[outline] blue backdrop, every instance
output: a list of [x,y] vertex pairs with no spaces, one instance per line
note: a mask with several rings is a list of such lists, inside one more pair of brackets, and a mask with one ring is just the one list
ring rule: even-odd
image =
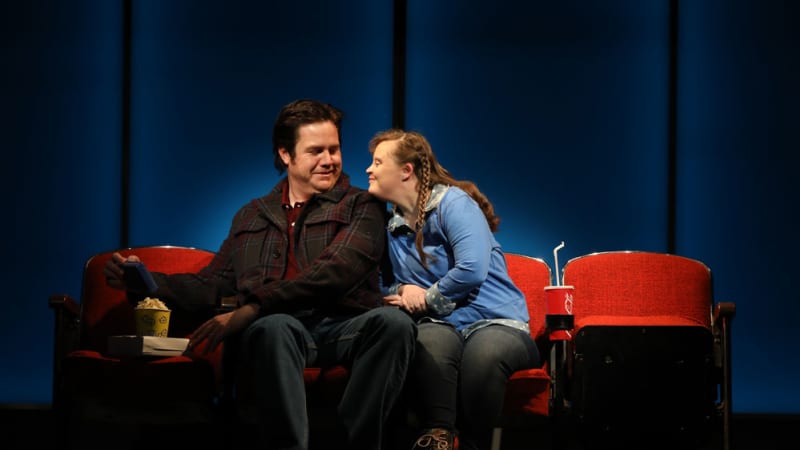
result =
[[[795,208],[798,203],[796,124],[800,99],[798,57],[800,11],[795,3],[773,0],[677,1],[677,92],[670,98],[670,1],[608,0],[557,2],[522,0],[408,0],[405,126],[427,134],[442,162],[458,178],[475,180],[493,202],[502,220],[498,238],[506,250],[551,259],[553,246],[565,241],[559,262],[590,252],[616,249],[668,251],[670,107],[676,107],[675,253],[701,260],[713,268],[716,298],[738,304],[733,331],[734,412],[741,413],[800,413],[800,366],[790,347],[800,303],[789,277],[798,270]],[[308,1],[276,6],[272,2],[217,0],[135,0],[130,15],[130,103],[124,98],[124,4],[122,0],[38,1],[3,2],[0,8],[2,186],[12,209],[2,224],[2,269],[7,319],[0,332],[0,403],[49,403],[51,392],[52,313],[45,304],[50,293],[80,294],[81,266],[90,255],[119,246],[121,235],[121,172],[124,129],[130,127],[130,245],[172,244],[217,250],[237,209],[279,180],[271,161],[270,124],[281,105],[298,97],[321,98],[345,109],[343,164],[355,184],[366,188],[367,142],[376,131],[392,126],[393,4],[387,0]]]

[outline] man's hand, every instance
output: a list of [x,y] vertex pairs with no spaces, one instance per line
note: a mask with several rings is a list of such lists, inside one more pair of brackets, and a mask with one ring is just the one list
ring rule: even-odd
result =
[[254,303],[248,303],[231,312],[220,314],[210,319],[200,326],[192,335],[188,346],[189,350],[207,339],[208,342],[202,354],[207,354],[214,351],[221,342],[227,337],[243,330],[259,317],[260,306]]
[[113,288],[120,289],[125,289],[125,285],[123,277],[124,270],[123,269],[122,264],[127,261],[131,261],[140,262],[140,259],[134,255],[130,255],[127,259],[117,252],[116,252],[112,254],[112,257],[106,263],[104,270],[107,285]]

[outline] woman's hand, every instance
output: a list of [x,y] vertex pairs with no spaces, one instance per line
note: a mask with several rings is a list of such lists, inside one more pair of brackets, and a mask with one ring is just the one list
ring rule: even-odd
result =
[[427,311],[427,305],[425,299],[426,289],[415,285],[406,284],[408,285],[402,285],[398,290],[399,294],[395,295],[391,295],[384,297],[384,304],[388,305],[397,306],[413,315],[419,314]]

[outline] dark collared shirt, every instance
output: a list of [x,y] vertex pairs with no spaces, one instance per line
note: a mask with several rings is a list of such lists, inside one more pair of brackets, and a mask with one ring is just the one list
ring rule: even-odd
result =
[[287,254],[287,264],[285,273],[283,279],[288,280],[295,278],[299,271],[297,265],[294,248],[295,248],[295,224],[305,202],[295,202],[293,206],[290,202],[289,195],[288,183],[283,187],[282,198],[282,206],[286,213],[288,228],[288,234],[289,246]]

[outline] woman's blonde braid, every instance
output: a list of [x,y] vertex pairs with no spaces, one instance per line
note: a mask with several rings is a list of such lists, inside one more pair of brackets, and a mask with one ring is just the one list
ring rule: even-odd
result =
[[418,210],[418,214],[415,225],[416,233],[415,241],[418,252],[421,256],[423,266],[427,266],[427,256],[423,250],[423,236],[422,229],[425,218],[425,208],[431,193],[430,159],[423,155],[420,159],[421,165],[421,176],[418,189],[419,191],[417,206]]

